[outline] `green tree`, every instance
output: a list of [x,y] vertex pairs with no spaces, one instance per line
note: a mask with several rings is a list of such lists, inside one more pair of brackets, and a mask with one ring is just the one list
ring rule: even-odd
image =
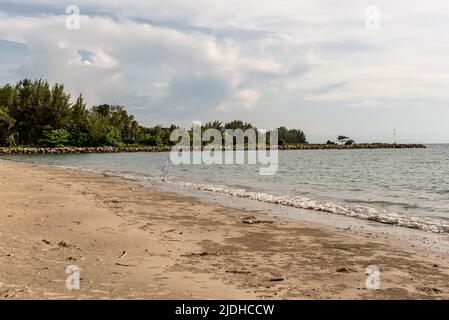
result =
[[288,144],[296,144],[307,143],[306,137],[303,131],[295,129],[290,129],[290,130],[283,126],[282,126],[277,129],[278,131],[278,136],[279,144],[283,143]]
[[159,136],[154,136],[150,134],[146,134],[144,140],[143,138],[142,142],[144,145],[153,146],[161,146],[162,144],[162,142]]
[[[175,125],[167,126],[157,125],[148,128],[140,126],[133,116],[127,112],[124,106],[104,104],[93,106],[89,111],[81,94],[72,105],[70,95],[65,90],[64,85],[58,84],[50,85],[47,81],[40,79],[36,80],[24,79],[14,85],[6,84],[0,88],[0,146],[21,145],[35,145],[42,144],[50,146],[117,146],[141,144],[152,145],[174,145],[175,141],[170,141],[170,133],[179,127]],[[240,129],[244,131],[252,128],[256,129],[251,123],[235,120],[224,124],[216,120],[208,123],[201,127],[203,131],[213,127],[224,134],[225,129]],[[305,133],[300,130],[280,127],[279,143],[306,143]]]
[[15,140],[14,133],[12,132],[13,126],[14,128],[15,121],[8,113],[6,107],[0,106],[0,145],[6,145],[8,146],[15,145]]
[[337,138],[337,140],[340,144],[344,144],[348,139],[351,139],[348,137],[343,135],[339,135]]
[[123,146],[124,144],[121,139],[120,132],[118,128],[108,125],[107,125],[102,128],[101,136],[100,134],[99,140],[99,144],[105,146],[112,146],[116,147]]
[[43,139],[41,140],[41,144],[45,146],[54,147],[63,147],[68,144],[68,143],[70,139],[70,134],[67,130],[63,129],[55,129],[57,130],[52,130],[46,131],[45,130]]
[[65,127],[70,134],[70,139],[69,143],[73,146],[88,146],[90,141],[89,130],[90,125],[89,120],[89,113],[84,102],[82,95],[80,95],[77,99],[76,103],[71,106],[69,115],[69,119],[66,124]]
[[243,121],[237,120],[235,120],[231,122],[225,124],[225,129],[233,129],[233,130],[237,129],[241,129],[244,131],[253,127],[251,123],[244,123]]

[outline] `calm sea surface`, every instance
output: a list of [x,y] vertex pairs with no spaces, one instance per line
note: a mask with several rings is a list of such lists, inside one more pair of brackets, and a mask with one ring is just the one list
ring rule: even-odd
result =
[[[240,197],[282,205],[323,211],[436,232],[449,233],[449,145],[429,145],[427,149],[339,150],[279,151],[279,168],[276,174],[271,176],[260,176],[258,165],[169,165],[166,183],[189,189],[209,191],[235,197]],[[169,153],[125,153],[119,154],[42,155],[0,156],[0,159],[30,162],[91,170],[149,182],[161,183],[161,178],[163,162],[169,158]]]

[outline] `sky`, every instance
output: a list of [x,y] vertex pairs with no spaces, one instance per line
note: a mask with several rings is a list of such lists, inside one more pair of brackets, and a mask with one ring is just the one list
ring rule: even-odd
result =
[[[220,120],[224,122],[239,119],[250,122],[260,128],[270,129],[281,125],[304,130],[310,142],[324,142],[341,134],[353,137],[357,142],[393,142],[396,128],[398,142],[449,143],[449,0],[420,1],[414,0],[377,1],[349,0],[164,0],[103,1],[0,0],[0,84],[13,83],[24,78],[44,78],[52,83],[63,82],[74,98],[82,92],[89,105],[104,103],[124,105],[143,125],[170,124],[188,126],[194,121]],[[79,8],[79,29],[73,24],[74,12],[65,10],[72,4]]]

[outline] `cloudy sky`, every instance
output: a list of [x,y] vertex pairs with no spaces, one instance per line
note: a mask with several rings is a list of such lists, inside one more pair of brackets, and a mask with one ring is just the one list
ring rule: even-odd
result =
[[[322,142],[341,134],[349,135],[360,141],[393,141],[393,129],[397,129],[399,142],[449,142],[449,0],[418,1],[394,0],[365,1],[361,0],[143,0],[52,1],[48,0],[0,0],[0,84],[11,83],[26,77],[47,79],[52,82],[63,82],[74,97],[82,92],[90,105],[101,103],[122,104],[144,125],[175,123],[186,126],[194,120],[232,120],[236,118],[252,122],[262,129],[282,125],[304,129],[310,142]],[[81,14],[79,30],[68,29],[66,8],[70,5],[78,6]]]

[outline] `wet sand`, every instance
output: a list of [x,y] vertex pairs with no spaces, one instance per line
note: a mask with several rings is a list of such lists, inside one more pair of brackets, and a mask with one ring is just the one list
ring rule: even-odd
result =
[[[169,192],[112,177],[104,177],[76,171],[27,164],[0,161],[0,299],[291,299],[428,299],[449,298],[449,264],[445,253],[430,253],[388,237],[377,237],[373,234],[334,228],[232,208]],[[66,289],[66,268],[71,264],[81,269],[80,290]],[[380,290],[366,289],[366,266],[375,265],[380,268]]]

